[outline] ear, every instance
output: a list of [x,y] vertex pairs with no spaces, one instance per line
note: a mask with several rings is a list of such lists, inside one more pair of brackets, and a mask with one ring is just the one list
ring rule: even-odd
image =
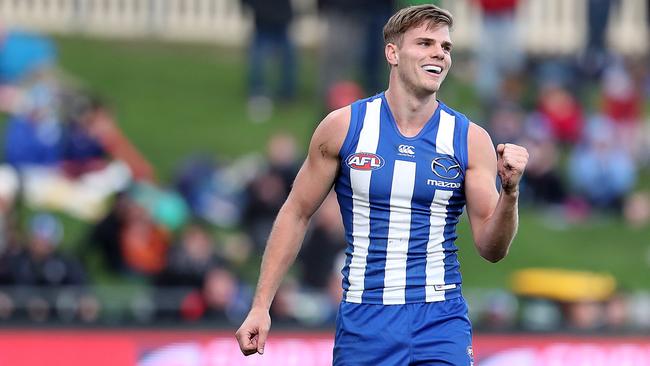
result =
[[392,43],[388,43],[385,47],[385,56],[389,65],[393,66],[397,66],[397,65],[399,61],[398,49],[397,45],[396,45]]

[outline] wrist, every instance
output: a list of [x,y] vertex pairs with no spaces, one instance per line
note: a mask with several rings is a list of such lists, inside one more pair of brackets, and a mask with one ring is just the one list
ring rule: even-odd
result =
[[519,194],[519,187],[517,186],[513,187],[502,187],[501,194],[507,196],[514,197],[512,198],[517,198]]
[[251,311],[256,311],[269,312],[270,310],[270,302],[263,301],[258,299],[254,299],[254,300],[251,307]]

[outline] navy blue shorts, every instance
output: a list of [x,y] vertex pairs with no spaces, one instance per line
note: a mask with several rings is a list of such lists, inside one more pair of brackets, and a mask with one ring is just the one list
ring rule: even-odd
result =
[[472,333],[467,306],[462,296],[446,301],[397,305],[377,305],[342,302],[339,308],[333,358],[334,366],[398,365],[473,366]]

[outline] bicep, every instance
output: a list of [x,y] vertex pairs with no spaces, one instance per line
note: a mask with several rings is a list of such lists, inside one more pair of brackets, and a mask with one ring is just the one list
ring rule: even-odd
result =
[[486,220],[491,216],[495,209],[497,204],[499,195],[496,186],[496,178],[497,164],[495,151],[490,138],[485,131],[477,126],[473,126],[468,137],[469,155],[469,164],[466,175],[465,184],[465,193],[466,197],[467,211],[474,237],[476,238]]
[[330,190],[334,182],[338,169],[338,163],[337,159],[323,155],[318,151],[314,151],[310,148],[309,154],[296,177],[291,192],[287,201],[287,205],[291,205],[304,217],[310,217],[320,205]]

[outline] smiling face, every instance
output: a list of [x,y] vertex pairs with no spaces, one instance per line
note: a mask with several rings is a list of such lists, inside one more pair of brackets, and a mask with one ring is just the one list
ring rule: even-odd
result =
[[408,90],[419,96],[434,94],[438,91],[452,64],[451,55],[452,45],[449,28],[446,24],[433,24],[423,23],[416,27],[408,29],[396,43],[387,43],[386,48],[386,56],[391,68],[391,73],[395,73],[396,81],[402,84]]

